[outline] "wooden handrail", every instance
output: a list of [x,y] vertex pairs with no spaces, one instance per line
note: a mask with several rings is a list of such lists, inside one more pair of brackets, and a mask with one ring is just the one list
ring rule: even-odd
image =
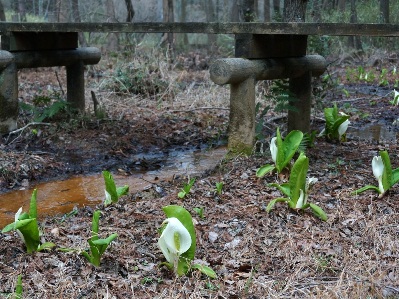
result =
[[383,24],[365,23],[361,24],[343,23],[236,23],[232,22],[228,23],[209,23],[201,22],[179,23],[158,23],[154,22],[128,23],[28,23],[0,22],[0,34],[4,35],[10,32],[99,32],[150,33],[172,32],[179,33],[243,34],[275,34],[308,35],[360,36],[383,36],[387,37],[399,36],[399,24]]

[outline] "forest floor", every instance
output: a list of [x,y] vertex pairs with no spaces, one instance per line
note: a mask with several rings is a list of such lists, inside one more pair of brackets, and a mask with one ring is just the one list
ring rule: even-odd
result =
[[[393,168],[399,167],[396,120],[399,116],[398,107],[391,104],[396,76],[393,62],[383,54],[374,66],[358,69],[363,62],[355,60],[329,67],[327,83],[315,82],[315,103],[311,129],[320,132],[324,126],[322,107],[331,107],[334,101],[351,118],[346,141],[340,144],[328,143],[320,136],[306,152],[310,162],[308,177],[319,178],[308,200],[323,208],[329,218],[324,223],[309,211],[297,212],[280,203],[269,213],[264,211],[269,201],[282,195],[278,190],[267,185],[278,180],[273,173],[259,180],[254,174],[259,167],[271,161],[268,145],[278,126],[285,136],[286,115],[271,108],[264,117],[263,135],[252,155],[222,160],[210,170],[198,175],[191,191],[183,200],[176,196],[188,178],[185,172],[168,180],[153,179],[145,189],[123,196],[117,204],[80,207],[67,215],[39,216],[42,240],[54,242],[57,246],[52,250],[28,254],[17,233],[0,234],[0,298],[13,298],[18,274],[22,274],[23,298],[327,298],[399,298],[399,190],[396,185],[380,200],[372,191],[353,196],[351,192],[368,184],[377,185],[371,169],[371,159],[382,150],[388,150]],[[99,173],[104,169],[127,176],[137,171],[138,163],[128,158],[140,152],[165,151],[174,147],[201,148],[206,145],[208,150],[225,143],[228,119],[229,89],[211,83],[206,67],[207,59],[193,53],[181,59],[172,69],[160,59],[154,69],[147,62],[145,71],[153,77],[137,85],[142,86],[141,95],[133,94],[123,76],[131,76],[138,68],[131,64],[130,72],[115,71],[119,62],[111,58],[88,70],[87,91],[87,114],[78,116],[58,114],[17,132],[2,137],[0,147],[0,185],[2,193],[35,186],[38,182],[65,179],[72,176]],[[181,205],[191,213],[194,219],[197,238],[196,258],[217,272],[217,279],[211,279],[194,271],[187,276],[177,277],[159,264],[165,260],[157,245],[158,229],[165,218],[162,207],[172,204]],[[32,113],[43,114],[43,107],[57,100],[66,84],[62,69],[20,70],[20,101],[32,105],[20,113],[20,128],[33,122]],[[64,253],[58,249],[64,247],[87,251],[94,209],[101,209],[100,234],[105,237],[115,232],[119,236],[104,253],[100,267],[96,268],[77,252]],[[270,82],[258,85],[258,101],[265,108],[264,96],[269,96]],[[139,170],[155,169],[163,162],[140,161]],[[94,115],[90,91],[94,91],[100,104]],[[215,192],[216,182],[223,182],[222,194]],[[192,209],[204,207],[203,218]],[[375,78],[366,83],[364,73],[372,74]],[[153,87],[151,80],[160,82],[159,86]],[[114,87],[120,82],[124,88]]]

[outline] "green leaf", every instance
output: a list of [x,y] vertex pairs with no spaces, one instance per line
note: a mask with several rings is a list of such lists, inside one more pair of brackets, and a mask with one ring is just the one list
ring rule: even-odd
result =
[[380,192],[379,188],[376,186],[371,185],[367,185],[359,189],[352,192],[351,195],[356,195],[363,192],[367,190],[373,190],[377,192],[378,193]]
[[395,185],[399,180],[399,168],[396,168],[392,173],[391,186]]
[[22,275],[20,275],[22,274],[18,275],[16,287],[15,294],[15,299],[22,299],[23,290],[22,281]]
[[29,218],[37,218],[37,189],[34,189],[31,198],[29,212]]
[[186,196],[187,193],[183,190],[179,192],[178,195],[179,198],[182,199]]
[[6,233],[14,230],[15,226],[15,222],[13,222],[9,224],[4,227],[1,232],[4,233]]
[[282,193],[288,197],[290,197],[291,193],[290,189],[290,185],[287,183],[278,184],[276,183],[272,183],[268,185],[271,186],[278,188]]
[[277,150],[276,162],[275,162],[278,173],[282,173],[281,172],[285,166],[283,164],[285,156],[283,150],[284,146],[283,145],[283,141],[280,132],[279,128],[277,128],[276,139],[276,143],[278,151]]
[[267,164],[268,165],[264,165],[259,168],[256,172],[256,176],[260,178],[264,177],[267,173],[271,172],[275,169],[277,168],[273,165]]
[[300,190],[304,190],[302,191],[305,192],[306,178],[309,164],[309,160],[302,152],[295,162],[292,168],[289,179],[290,193],[291,194],[290,199],[294,204],[295,207],[300,195]]
[[[103,171],[102,173],[104,178],[105,186],[105,190],[110,194],[111,198],[111,202],[114,203],[118,201],[118,195],[115,183],[113,177],[111,173],[107,171]],[[107,205],[109,204],[108,202]]]
[[382,183],[385,191],[389,190],[392,185],[392,169],[388,152],[386,151],[380,151],[380,155],[384,165],[384,171],[382,177]]
[[19,230],[23,236],[25,241],[25,244],[27,248],[27,253],[32,253],[36,251],[39,246],[40,242],[40,239],[38,225],[36,218],[32,219],[29,219],[25,220],[17,221],[15,228]]
[[289,198],[277,198],[275,199],[270,201],[266,208],[266,212],[270,212],[270,211],[274,206],[277,202],[289,202]]
[[309,202],[309,206],[312,210],[314,214],[322,220],[325,221],[327,221],[327,217],[328,218],[326,214],[323,209],[322,209],[318,206],[314,204],[310,203]]
[[128,194],[129,188],[129,186],[127,185],[123,185],[125,186],[117,187],[116,190],[118,199],[122,196]]
[[296,152],[303,138],[303,134],[302,132],[297,130],[293,130],[288,134],[284,140],[283,145],[284,161],[283,159],[284,168],[289,163]]
[[56,246],[56,244],[51,242],[46,242],[44,243],[37,248],[37,251],[40,251],[50,249]]
[[102,212],[98,210],[93,213],[92,224],[92,234],[91,241],[94,241],[98,239],[99,224],[99,220],[101,213]]
[[98,239],[91,242],[97,247],[99,255],[101,256],[105,251],[112,241],[118,237],[119,236],[115,233],[113,234],[111,234],[108,238],[104,239]]
[[179,276],[186,274],[189,270],[191,261],[194,259],[196,247],[196,234],[195,229],[191,215],[186,209],[180,206],[176,205],[170,205],[162,208],[168,219],[169,218],[174,217],[178,219],[184,226],[188,231],[191,237],[192,242],[190,248],[184,253],[180,257],[178,264],[177,271]]
[[194,269],[195,269],[199,270],[202,273],[213,279],[217,278],[217,274],[209,267],[204,265],[199,264],[195,264],[191,267]]

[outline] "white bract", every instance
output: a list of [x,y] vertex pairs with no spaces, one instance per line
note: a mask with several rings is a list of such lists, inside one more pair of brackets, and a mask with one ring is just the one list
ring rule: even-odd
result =
[[[15,216],[14,229],[16,225],[22,212],[22,207],[20,208],[19,209],[15,215]],[[21,230],[16,229],[17,234],[18,234],[24,243],[25,243],[25,240],[23,234],[19,231]]]
[[273,137],[271,140],[270,147],[271,156],[274,163],[276,163],[278,148],[276,143],[277,137]]
[[381,195],[382,194],[385,192],[383,185],[382,178],[384,170],[384,164],[382,159],[381,156],[374,156],[374,157],[372,160],[372,170],[375,177],[378,181],[379,186],[378,187]]
[[395,105],[398,105],[399,101],[399,92],[394,89],[394,98],[392,103]]
[[172,217],[167,219],[162,223],[166,225],[158,241],[158,245],[165,257],[168,262],[176,266],[178,262],[180,255],[187,251],[191,246],[192,242],[190,234],[183,224],[175,217]]
[[350,123],[350,122],[351,121],[347,120],[343,122],[338,128],[339,139],[341,139],[341,138],[346,132]]
[[105,203],[109,203],[112,202],[111,196],[109,192],[106,192],[108,191],[104,189],[105,193]]
[[313,177],[311,178],[307,178],[306,181],[305,190],[304,192],[301,188],[300,193],[300,195],[297,202],[295,207],[296,209],[300,209],[307,203],[308,197],[309,196],[308,193],[309,190],[311,185],[317,182],[318,180],[318,179]]

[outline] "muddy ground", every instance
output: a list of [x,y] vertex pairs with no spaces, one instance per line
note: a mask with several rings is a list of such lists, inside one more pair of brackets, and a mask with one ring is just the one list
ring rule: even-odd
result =
[[[275,189],[266,185],[277,180],[274,174],[258,180],[255,175],[256,169],[272,160],[267,145],[278,126],[285,133],[285,114],[270,110],[264,118],[263,140],[257,144],[255,154],[221,161],[215,168],[197,177],[190,194],[182,200],[176,197],[187,177],[184,173],[167,181],[152,180],[146,189],[122,197],[118,203],[108,207],[96,206],[101,211],[100,230],[102,237],[117,232],[119,237],[105,253],[100,268],[94,267],[76,252],[66,253],[59,250],[62,246],[85,251],[90,233],[92,215],[95,208],[83,207],[70,214],[39,218],[44,240],[56,243],[56,249],[28,255],[17,234],[0,234],[0,298],[12,298],[18,274],[22,274],[24,298],[316,298],[399,298],[399,191],[396,185],[382,200],[370,191],[354,197],[350,192],[367,184],[376,184],[371,168],[371,159],[381,150],[388,150],[394,168],[399,167],[395,120],[398,116],[398,108],[390,103],[396,78],[393,68],[396,63],[382,58],[383,64],[366,68],[379,75],[384,67],[389,70],[388,85],[381,86],[378,77],[373,81],[352,80],[346,68],[357,69],[358,61],[351,61],[348,65],[330,66],[328,83],[315,82],[315,111],[312,116],[312,129],[320,132],[324,125],[321,109],[336,101],[341,110],[351,115],[347,141],[340,144],[328,143],[320,136],[306,153],[310,160],[309,177],[317,177],[318,181],[309,199],[324,209],[329,219],[324,223],[309,212],[296,212],[279,203],[269,214],[264,210],[269,201],[282,195]],[[115,89],[108,81],[114,74],[110,72],[112,61],[88,70],[87,113],[81,116],[61,114],[1,138],[0,150],[1,171],[0,184],[2,192],[31,187],[40,181],[64,179],[71,176],[98,173],[105,169],[128,176],[136,171],[159,168],[163,161],[132,161],[131,156],[139,152],[167,151],[174,147],[214,147],[225,143],[228,118],[228,88],[212,85],[206,70],[185,66],[166,71],[170,88],[160,93],[137,95]],[[171,204],[183,205],[194,216],[197,236],[196,258],[214,269],[219,277],[210,279],[196,272],[179,278],[159,265],[165,259],[157,246],[158,229],[165,218],[161,207]],[[60,68],[20,71],[20,100],[31,104],[37,94],[62,94],[65,83]],[[90,93],[93,89],[103,109],[95,117]],[[21,111],[20,127],[33,122],[30,111]],[[224,182],[222,195],[215,192],[216,182]],[[353,133],[368,126],[372,127],[372,133]],[[198,207],[204,207],[203,219],[194,210]],[[260,94],[265,93],[269,84],[258,87]],[[389,138],[381,138],[381,128],[389,133]],[[264,141],[264,153],[259,151]]]

